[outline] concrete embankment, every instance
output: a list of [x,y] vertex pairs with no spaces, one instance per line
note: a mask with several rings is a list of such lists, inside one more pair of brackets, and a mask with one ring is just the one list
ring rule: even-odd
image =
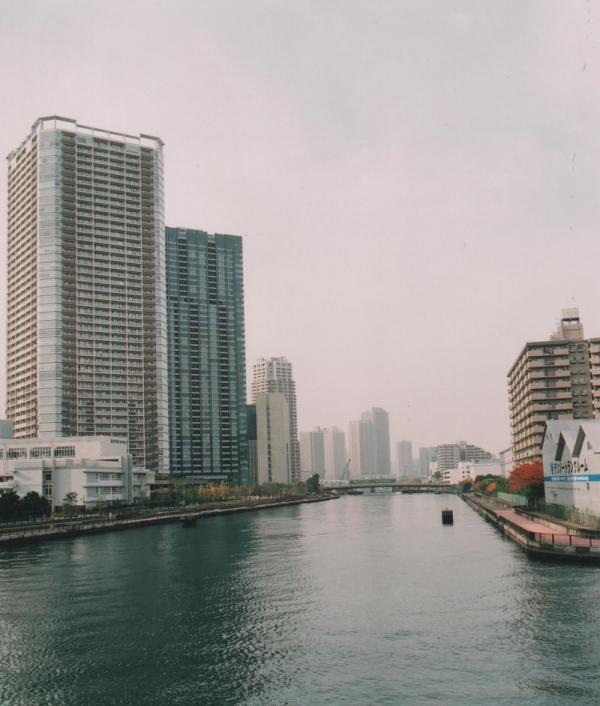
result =
[[56,520],[34,525],[0,529],[0,547],[56,539],[62,539],[103,532],[139,528],[154,525],[194,520],[228,514],[257,511],[302,504],[326,501],[338,497],[331,494],[310,497],[248,502],[231,506],[219,506],[211,508],[188,506],[147,513],[139,516],[123,518],[117,517],[93,517],[88,519]]
[[558,522],[552,523],[552,527],[530,518],[526,513],[520,513],[518,508],[514,508],[493,498],[474,494],[462,494],[462,499],[484,518],[496,526],[509,538],[531,555],[546,559],[571,560],[582,562],[600,563],[600,538],[595,538],[582,536],[572,529]]

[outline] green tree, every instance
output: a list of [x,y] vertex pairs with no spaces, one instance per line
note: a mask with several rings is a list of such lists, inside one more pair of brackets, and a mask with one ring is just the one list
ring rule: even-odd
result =
[[62,503],[62,507],[66,514],[74,514],[77,502],[77,492],[71,491],[64,496]]
[[318,493],[320,490],[320,477],[318,473],[317,472],[306,481],[306,486],[308,493]]
[[15,519],[19,516],[21,508],[20,505],[20,497],[13,489],[0,495],[0,520],[6,521]]
[[51,513],[51,506],[47,498],[40,496],[36,491],[31,491],[24,496],[20,501],[20,509],[22,514],[27,517],[40,517],[49,516]]

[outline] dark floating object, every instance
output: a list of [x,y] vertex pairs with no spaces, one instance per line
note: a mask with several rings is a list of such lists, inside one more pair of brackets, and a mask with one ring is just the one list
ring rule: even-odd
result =
[[453,525],[453,511],[448,509],[444,509],[446,510],[442,510],[442,524],[445,525]]
[[188,517],[183,517],[181,518],[182,526],[185,528],[191,527],[195,527],[197,524],[197,517],[195,516],[186,516]]

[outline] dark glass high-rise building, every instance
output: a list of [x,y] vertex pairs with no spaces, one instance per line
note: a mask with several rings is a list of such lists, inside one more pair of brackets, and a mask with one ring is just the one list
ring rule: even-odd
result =
[[246,482],[248,474],[246,427],[246,387],[242,238],[234,235],[209,234],[199,230],[166,227],[167,311],[168,336],[170,461],[170,474],[191,476],[207,481]]

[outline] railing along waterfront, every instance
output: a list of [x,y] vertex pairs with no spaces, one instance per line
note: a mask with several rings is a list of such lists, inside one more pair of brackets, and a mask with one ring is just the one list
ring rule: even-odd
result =
[[568,546],[579,547],[600,548],[600,539],[597,539],[570,534],[551,533],[528,532],[528,538],[541,544],[560,546],[563,547]]

